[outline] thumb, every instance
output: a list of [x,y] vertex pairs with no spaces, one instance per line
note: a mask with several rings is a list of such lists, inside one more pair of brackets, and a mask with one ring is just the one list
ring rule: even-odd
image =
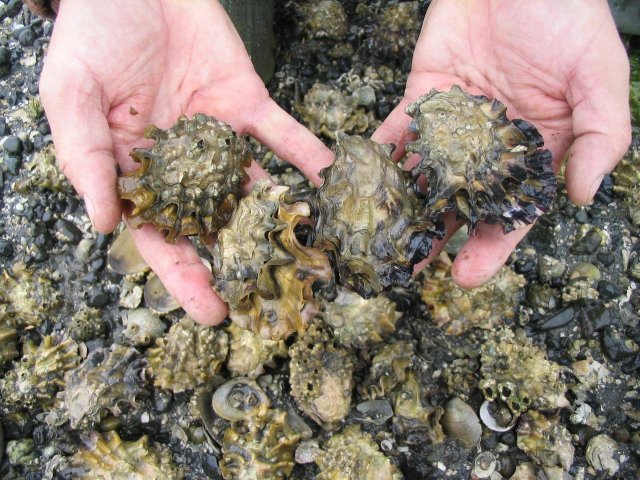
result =
[[95,229],[105,233],[112,231],[119,222],[121,214],[120,201],[116,191],[116,162],[113,155],[113,144],[108,122],[105,115],[108,105],[103,105],[104,99],[101,86],[83,69],[75,69],[66,65],[62,68],[55,58],[51,58],[43,71],[40,82],[40,92],[43,105],[50,124],[57,157],[62,171],[85,201],[87,212]]

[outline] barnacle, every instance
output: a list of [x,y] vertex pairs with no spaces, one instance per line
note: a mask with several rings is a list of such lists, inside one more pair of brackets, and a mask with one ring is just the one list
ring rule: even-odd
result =
[[248,177],[243,169],[250,164],[250,154],[246,143],[234,133],[228,125],[204,114],[195,114],[191,120],[182,115],[175,125],[167,130],[162,130],[152,125],[145,130],[145,138],[152,139],[158,142],[150,149],[135,148],[131,153],[133,160],[142,164],[138,170],[118,177],[118,192],[123,199],[132,201],[135,205],[130,215],[133,226],[139,226],[143,223],[153,223],[158,229],[167,231],[167,241],[174,242],[178,236],[189,235],[206,236],[215,232],[228,221],[236,207],[240,184]]
[[486,284],[474,289],[462,289],[455,284],[451,276],[451,260],[447,252],[442,252],[438,258],[430,264],[425,272],[422,293],[422,299],[428,307],[434,322],[448,334],[458,335],[471,328],[477,327],[490,330],[502,324],[504,319],[510,319],[514,317],[516,305],[525,283],[525,278],[521,275],[515,273],[508,267],[502,267],[494,277]]
[[36,346],[33,341],[27,341],[23,346],[23,355],[21,359],[0,381],[0,392],[5,401],[12,404],[32,408],[39,406],[46,408],[52,405],[57,391],[65,386],[64,379],[65,372],[75,367],[80,361],[78,345],[73,340],[61,337],[51,336],[44,336],[40,345]]
[[369,398],[374,399],[385,396],[390,392],[399,384],[403,383],[407,377],[407,371],[412,366],[414,356],[413,349],[410,343],[405,341],[398,341],[384,345],[372,359],[370,371],[365,384],[363,395]]
[[337,87],[321,83],[315,83],[306,94],[302,103],[295,104],[296,111],[302,116],[302,120],[315,135],[323,135],[332,139],[336,138],[337,132],[356,133],[363,133],[374,121],[373,114],[358,107],[358,100],[355,96],[347,94]]
[[85,306],[83,306],[75,311],[68,325],[69,336],[78,342],[85,341],[101,336],[106,331],[106,325],[102,318],[101,310]]
[[407,107],[406,112],[413,117],[409,129],[419,135],[418,139],[405,145],[407,151],[419,154],[421,161],[413,170],[414,175],[426,174],[429,182],[425,197],[425,214],[436,216],[452,210],[468,222],[470,231],[474,231],[478,222],[500,223],[506,233],[514,229],[531,223],[548,209],[555,195],[557,183],[552,168],[552,157],[548,150],[539,149],[543,144],[543,139],[534,126],[523,120],[509,121],[506,116],[506,108],[501,102],[482,96],[471,96],[454,85],[449,92],[431,91]]
[[301,28],[309,39],[320,39],[325,38],[335,40],[340,40],[344,38],[348,31],[348,23],[346,14],[340,1],[336,0],[312,0],[300,5],[299,9],[301,16]]
[[290,349],[290,375],[291,393],[301,410],[320,425],[332,425],[345,418],[349,411],[353,386],[353,360],[350,352],[336,344],[328,328],[318,320],[310,326],[305,335],[300,337]]
[[269,409],[270,405],[268,397],[255,381],[245,377],[239,377],[229,381],[217,388],[211,399],[211,406],[214,412],[220,417],[231,422],[248,421],[264,416]]
[[332,327],[335,337],[342,346],[361,348],[365,348],[370,344],[382,342],[386,338],[395,330],[395,323],[401,317],[401,313],[396,311],[394,302],[381,295],[370,299],[366,299],[341,287],[336,298],[324,306],[323,317],[328,324]]
[[317,476],[317,480],[402,480],[402,475],[396,467],[380,450],[369,434],[363,433],[358,425],[348,425],[341,433],[332,436],[325,444],[323,450],[315,460],[320,470]]
[[154,384],[161,388],[168,389],[176,393],[195,388],[211,379],[219,370],[226,359],[228,351],[228,334],[222,330],[214,329],[198,324],[188,316],[184,316],[181,320],[174,324],[164,336],[157,339],[154,347],[148,349],[148,360],[154,379]]
[[70,465],[66,472],[73,478],[84,479],[119,480],[142,480],[155,479],[178,480],[184,478],[184,471],[174,465],[170,451],[155,444],[149,445],[148,436],[143,436],[135,442],[122,441],[114,430],[101,435],[96,432],[91,432],[82,438],[82,445],[79,451],[71,457]]
[[547,359],[544,351],[537,347],[529,340],[516,335],[509,329],[500,329],[481,346],[481,369],[482,379],[479,385],[487,401],[500,400],[506,403],[512,411],[517,414],[531,408],[550,410],[568,406],[568,401],[565,396],[566,386],[560,377],[563,367]]
[[390,59],[410,57],[413,53],[420,31],[423,17],[419,10],[419,3],[415,1],[409,1],[389,5],[377,15],[377,21],[366,43],[369,50],[375,55]]
[[312,285],[318,280],[329,281],[333,275],[327,259],[320,250],[300,245],[294,231],[301,219],[309,216],[310,210],[306,203],[300,202],[289,204],[285,202],[286,187],[271,187],[265,182],[258,182],[250,194],[242,200],[228,225],[220,230],[213,254],[214,258],[213,269],[215,281],[214,287],[222,299],[229,303],[231,319],[242,327],[273,340],[283,339],[295,332],[302,334],[320,306],[313,296]]
[[273,366],[275,357],[285,357],[288,355],[286,346],[283,340],[273,340],[265,339],[253,332],[240,327],[236,323],[232,323],[225,329],[229,335],[229,357],[227,363],[228,370],[234,375],[255,378],[259,376],[263,371],[265,366]]
[[640,226],[640,134],[636,134],[629,149],[613,172],[613,176],[615,181],[614,190],[622,199],[622,201],[634,226]]
[[376,144],[373,140],[338,133],[335,149],[336,157],[332,165],[321,171],[324,181],[317,194],[318,219],[316,224],[314,244],[328,254],[337,273],[340,283],[367,297],[393,285],[407,285],[411,278],[414,264],[427,256],[431,248],[431,239],[435,234],[432,223],[417,219],[415,198],[410,189],[405,174],[391,158],[392,146]]
[[47,421],[51,424],[63,423],[68,418],[73,429],[90,427],[100,422],[102,414],[107,412],[117,416],[121,414],[121,408],[125,405],[137,405],[139,399],[148,394],[143,381],[146,362],[135,349],[114,343],[110,348],[100,348],[92,351],[78,367],[67,373],[64,390],[57,395],[62,402],[59,408],[47,417]]

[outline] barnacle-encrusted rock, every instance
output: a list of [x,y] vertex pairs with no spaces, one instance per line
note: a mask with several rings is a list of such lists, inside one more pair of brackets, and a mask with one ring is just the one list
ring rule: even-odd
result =
[[431,248],[431,239],[435,234],[432,223],[418,219],[416,200],[409,187],[406,175],[391,158],[392,146],[378,144],[362,137],[338,134],[335,149],[336,157],[332,165],[321,171],[324,181],[317,194],[318,217],[315,232],[315,246],[326,252],[337,272],[339,282],[366,298],[394,285],[408,285],[413,271],[413,265],[427,256]]
[[271,340],[262,338],[260,335],[240,327],[236,323],[232,323],[225,329],[229,335],[229,357],[227,363],[228,370],[235,376],[246,376],[252,378],[258,377],[263,371],[265,366],[273,366],[275,357],[285,357],[289,354],[287,348],[283,340]]
[[613,172],[613,176],[615,181],[614,190],[622,199],[623,203],[634,226],[640,226],[640,134],[636,134],[629,149]]
[[14,184],[14,188],[18,193],[26,194],[36,187],[58,192],[62,191],[71,192],[71,187],[58,165],[56,159],[54,144],[49,144],[43,149],[36,152],[32,160],[23,166],[21,176]]
[[290,375],[291,393],[295,399],[300,409],[318,424],[331,426],[345,418],[349,411],[353,386],[353,360],[350,351],[336,345],[332,336],[327,327],[321,321],[315,321],[303,336],[290,348]]
[[452,210],[468,222],[470,231],[474,231],[478,222],[500,223],[506,233],[514,229],[531,223],[549,208],[556,191],[556,180],[553,172],[551,153],[547,150],[538,149],[543,145],[543,139],[534,126],[523,120],[509,121],[506,116],[506,107],[499,101],[467,94],[454,85],[449,92],[431,91],[407,107],[406,112],[414,118],[408,129],[418,134],[418,139],[405,145],[407,151],[419,154],[421,161],[413,170],[414,175],[425,174],[429,182],[425,200],[426,215],[436,216]]
[[72,316],[68,326],[69,335],[78,342],[85,341],[101,336],[105,332],[106,328],[105,322],[103,321],[101,312],[99,309],[88,307],[86,305],[77,309]]
[[549,419],[539,412],[530,410],[521,417],[517,432],[517,446],[531,457],[547,474],[547,478],[562,478],[562,472],[568,472],[573,462],[574,456],[574,448],[571,441],[571,435],[564,426],[559,424],[559,419],[555,418]]
[[121,415],[121,408],[126,405],[135,406],[140,398],[149,394],[145,389],[144,378],[145,360],[135,349],[114,343],[110,348],[100,348],[92,351],[82,363],[67,374],[64,389],[57,397],[62,401],[60,408],[47,417],[47,421],[52,424],[62,423],[68,418],[73,429],[91,427],[99,423],[103,413],[110,413],[116,416]]
[[437,325],[445,330],[447,334],[458,335],[471,328],[481,328],[490,330],[502,324],[504,319],[510,319],[514,317],[520,293],[525,284],[525,278],[521,275],[515,273],[508,267],[502,267],[494,277],[487,283],[475,289],[462,289],[455,284],[451,276],[451,260],[447,252],[442,252],[438,258],[430,264],[424,275],[422,298],[429,309],[433,320]]
[[17,329],[7,326],[0,325],[0,367],[6,362],[13,360],[18,356],[17,343]]
[[415,373],[409,371],[403,383],[392,392],[392,396],[395,415],[393,419],[394,431],[406,439],[406,443],[415,444],[427,440],[433,443],[439,443],[444,439],[444,435],[440,420],[443,413],[443,407],[431,405],[429,397],[430,389],[418,381]]
[[122,335],[128,344],[135,346],[146,346],[150,344],[163,334],[165,327],[164,322],[151,309],[143,308],[129,309],[122,312],[122,317],[124,329]]
[[211,379],[219,370],[226,359],[228,351],[228,336],[225,331],[198,324],[188,316],[184,316],[180,321],[173,325],[165,336],[157,339],[155,347],[148,349],[148,360],[154,379],[154,384],[159,387],[170,390],[176,393],[195,388]]
[[514,413],[523,412],[530,407],[545,410],[553,410],[570,405],[565,396],[566,386],[560,377],[563,367],[547,359],[544,350],[537,347],[520,332],[517,336],[509,329],[500,329],[481,346],[481,369],[482,379],[479,385],[487,400],[491,401],[497,399],[505,402]]
[[213,253],[214,258],[213,269],[215,281],[214,287],[222,299],[229,303],[231,319],[242,327],[273,340],[283,339],[295,332],[302,334],[320,306],[313,296],[312,285],[318,280],[328,281],[333,276],[328,260],[319,249],[302,246],[296,238],[294,230],[301,219],[309,216],[310,210],[306,203],[300,202],[289,204],[285,201],[286,187],[271,187],[265,182],[258,182],[250,194],[242,199],[237,210],[228,225],[219,232]]
[[410,57],[413,53],[420,31],[423,17],[419,10],[419,2],[409,1],[390,5],[377,15],[377,22],[365,43],[373,55],[381,56],[384,58],[393,59]]
[[236,207],[241,183],[248,177],[242,167],[248,166],[251,159],[246,143],[234,133],[228,125],[204,114],[195,114],[191,120],[182,115],[173,127],[164,131],[152,125],[145,130],[145,138],[152,139],[158,142],[150,149],[135,148],[131,153],[133,160],[142,164],[138,170],[122,176],[118,179],[118,191],[122,198],[133,202],[135,206],[130,215],[133,226],[152,222],[158,229],[167,231],[167,241],[174,242],[177,236],[196,235],[206,236],[215,232],[228,221]]
[[326,442],[322,453],[318,454],[315,460],[320,470],[316,478],[320,480],[401,480],[403,476],[396,467],[380,450],[369,434],[363,433],[358,425],[353,424],[346,427],[341,433],[334,435]]
[[73,340],[61,337],[45,336],[37,347],[33,341],[27,341],[23,346],[23,354],[21,359],[0,381],[0,392],[4,400],[9,403],[29,408],[40,406],[47,408],[52,405],[57,391],[64,387],[64,376],[65,372],[75,367],[80,361],[78,346]]
[[399,384],[405,381],[407,376],[407,370],[412,366],[414,353],[412,345],[408,342],[404,341],[398,341],[384,345],[382,348],[372,359],[370,372],[365,383],[366,387],[364,388],[363,395],[368,398],[374,399],[384,396],[390,392]]
[[155,444],[149,444],[147,435],[134,442],[122,441],[114,430],[101,435],[96,432],[92,432],[83,438],[82,445],[79,451],[71,457],[70,466],[67,472],[72,478],[85,479],[116,480],[145,480],[154,479],[179,480],[185,477],[183,470],[174,465],[170,451]]
[[337,132],[356,133],[363,133],[374,121],[373,114],[358,107],[358,98],[353,95],[348,95],[338,87],[316,82],[306,94],[302,103],[296,104],[296,111],[302,116],[302,120],[315,135],[323,135],[334,140]]
[[324,39],[341,40],[346,36],[348,29],[348,24],[347,17],[341,2],[337,0],[310,0],[299,6],[299,10],[302,17],[301,27],[307,37],[311,39]]
[[395,323],[403,315],[396,311],[394,302],[382,295],[369,299],[365,299],[360,296],[340,287],[337,296],[332,302],[328,302],[324,307],[323,318],[332,327],[334,336],[342,346],[361,348],[365,348],[371,344],[382,342],[386,338],[395,330]]

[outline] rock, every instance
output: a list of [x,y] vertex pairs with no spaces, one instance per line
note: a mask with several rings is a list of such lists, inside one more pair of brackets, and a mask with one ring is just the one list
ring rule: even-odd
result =
[[23,148],[23,144],[19,137],[11,135],[13,136],[4,137],[6,138],[2,142],[2,146],[5,151],[11,155],[21,155]]

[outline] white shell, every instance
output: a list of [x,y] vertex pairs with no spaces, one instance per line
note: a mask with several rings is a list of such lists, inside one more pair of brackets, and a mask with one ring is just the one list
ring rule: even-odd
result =
[[483,403],[480,408],[479,414],[480,418],[484,424],[486,426],[490,429],[497,432],[505,432],[510,430],[514,427],[518,420],[518,416],[514,415],[510,423],[506,426],[500,425],[493,416],[489,410],[489,405],[492,403],[486,400]]

